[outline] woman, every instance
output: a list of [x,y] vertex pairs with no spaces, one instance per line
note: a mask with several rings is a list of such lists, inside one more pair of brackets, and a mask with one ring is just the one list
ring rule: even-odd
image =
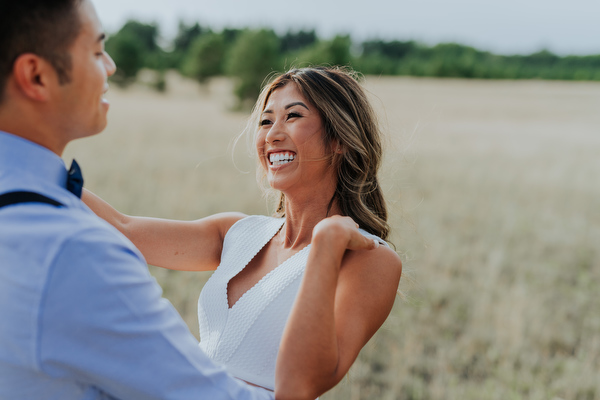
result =
[[150,264],[180,270],[216,270],[203,289],[199,301],[200,345],[206,353],[240,379],[275,391],[278,398],[315,398],[335,386],[348,371],[361,349],[386,319],[393,304],[402,269],[399,257],[384,242],[388,234],[387,213],[377,176],[382,150],[379,131],[371,108],[361,87],[348,72],[330,68],[305,68],[292,70],[274,79],[263,91],[254,109],[255,142],[259,163],[271,188],[282,192],[275,217],[249,216],[237,213],[218,214],[196,221],[186,222],[124,216],[87,191],[83,200],[100,216],[114,225],[135,243]]

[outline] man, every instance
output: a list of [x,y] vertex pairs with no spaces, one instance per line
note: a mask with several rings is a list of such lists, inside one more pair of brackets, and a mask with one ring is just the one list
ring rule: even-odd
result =
[[97,134],[104,129],[109,105],[103,96],[107,89],[107,79],[115,70],[115,65],[103,49],[104,36],[91,0],[2,0],[0,7],[0,399],[271,399],[271,393],[236,380],[211,362],[199,349],[196,341],[172,306],[161,298],[161,290],[149,274],[142,256],[131,243],[110,226],[97,218],[80,200],[81,182],[75,163],[69,175],[60,157],[70,140]]

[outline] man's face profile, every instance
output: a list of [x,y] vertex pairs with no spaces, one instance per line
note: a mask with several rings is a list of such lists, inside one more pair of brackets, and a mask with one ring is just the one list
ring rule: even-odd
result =
[[70,82],[57,86],[57,113],[63,118],[62,125],[68,134],[70,140],[93,135],[102,131],[107,123],[107,115],[109,104],[104,95],[108,88],[107,78],[113,74],[116,68],[114,63],[108,54],[104,52],[104,45],[105,35],[93,5],[90,0],[83,0],[78,8],[81,27],[79,34],[69,51],[72,67],[70,73]]

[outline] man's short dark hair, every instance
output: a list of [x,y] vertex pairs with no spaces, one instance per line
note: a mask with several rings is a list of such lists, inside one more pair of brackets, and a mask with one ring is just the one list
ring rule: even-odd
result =
[[61,84],[69,82],[70,78],[71,64],[69,49],[79,34],[81,27],[78,9],[83,0],[1,0],[0,5],[0,102],[2,101],[8,79],[12,71],[14,63],[19,56],[25,53],[33,53],[49,61],[57,73]]

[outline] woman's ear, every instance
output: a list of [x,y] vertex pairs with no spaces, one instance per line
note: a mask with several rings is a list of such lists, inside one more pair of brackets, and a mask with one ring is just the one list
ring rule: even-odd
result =
[[21,94],[30,99],[36,101],[44,102],[49,100],[50,96],[50,86],[53,80],[57,82],[56,72],[50,63],[44,59],[32,53],[23,53],[15,61],[13,65],[13,80]]

